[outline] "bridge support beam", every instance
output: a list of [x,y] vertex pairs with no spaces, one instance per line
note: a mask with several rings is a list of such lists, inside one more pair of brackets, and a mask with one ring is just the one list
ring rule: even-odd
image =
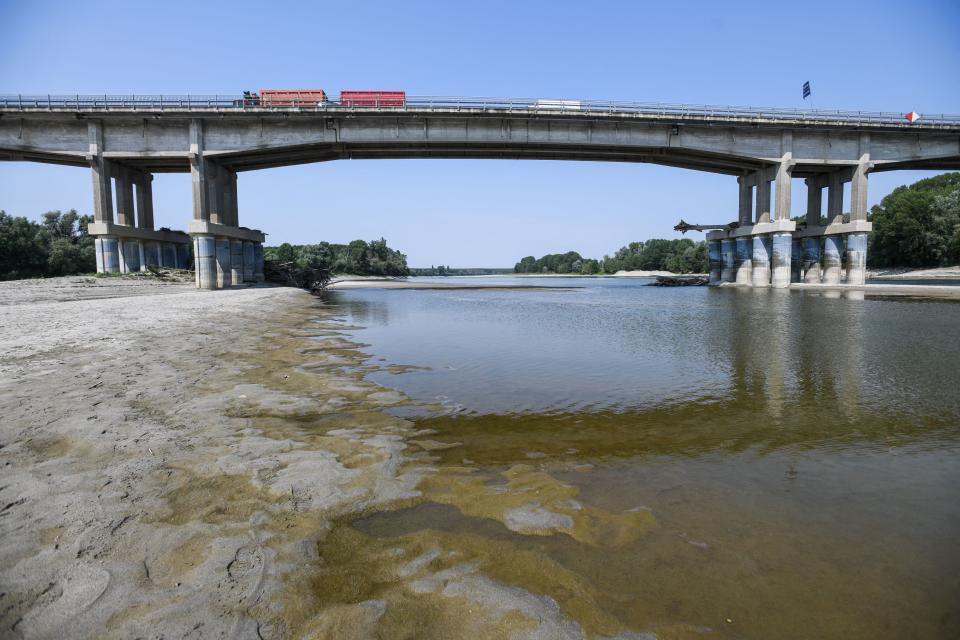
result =
[[216,265],[216,280],[217,288],[231,287],[232,282],[231,247],[231,240],[228,238],[216,238],[215,243]]
[[847,240],[846,261],[847,265],[846,276],[846,282],[850,285],[865,285],[867,245],[867,233],[852,233],[847,235]]
[[810,284],[819,284],[821,281],[821,267],[820,263],[821,257],[821,250],[820,248],[821,238],[817,236],[802,238],[803,246],[803,257],[802,261],[803,277],[803,282]]
[[763,234],[753,236],[752,241],[752,278],[751,283],[753,287],[770,287],[770,255],[772,248],[772,241],[770,235]]
[[231,255],[231,282],[238,285],[243,282],[243,241],[238,239],[230,239]]
[[752,273],[753,269],[752,256],[752,239],[748,237],[738,237],[736,240],[736,271],[735,282],[740,285],[748,286],[752,285]]
[[255,266],[255,256],[254,243],[251,241],[245,241],[243,244],[243,280],[246,282],[254,282]]
[[791,259],[791,268],[790,283],[797,283],[802,282],[803,252],[802,240],[799,238],[792,238]]
[[196,119],[190,122],[190,162],[193,191],[193,219],[188,229],[194,240],[197,274],[196,281],[199,288],[223,288],[263,279],[262,247],[265,237],[262,232],[239,226],[236,172],[204,156],[204,128],[202,120]]
[[726,238],[721,241],[721,282],[734,282],[736,278],[736,243],[734,239],[730,238]]
[[718,236],[722,235],[715,232],[711,232],[707,234],[708,261],[709,265],[709,284],[713,285],[721,283],[722,267],[722,253],[721,240]]
[[214,289],[218,288],[216,253],[216,243],[213,235],[193,235],[195,262],[195,277],[197,287],[203,289]]
[[[154,231],[152,193],[152,175],[103,158],[102,153],[102,131],[99,122],[89,121],[88,126],[91,152],[88,157],[93,181],[94,222],[89,224],[88,233],[95,238],[96,263],[98,273],[128,273],[146,270],[148,265],[177,266],[177,246],[185,257],[189,255],[189,237],[181,231]],[[164,259],[167,244],[171,255],[168,260]],[[116,198],[113,197],[113,182],[116,182]],[[187,267],[185,258],[182,267]]]
[[771,237],[772,255],[771,284],[772,288],[785,288],[789,287],[791,281],[792,253],[792,234],[788,232],[773,233]]
[[843,237],[841,234],[825,235],[824,243],[822,283],[830,285],[839,284],[841,279],[841,271],[843,248]]

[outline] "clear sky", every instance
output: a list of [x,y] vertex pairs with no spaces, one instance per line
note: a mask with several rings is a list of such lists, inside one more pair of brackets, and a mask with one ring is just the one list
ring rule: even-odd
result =
[[[630,100],[787,107],[811,106],[801,100],[801,82],[811,80],[815,108],[960,114],[960,3],[956,0],[844,2],[552,2],[387,2],[181,1],[67,2],[0,0],[0,93],[235,93],[263,88],[402,89],[412,95],[495,96]],[[671,227],[682,217],[691,222],[727,222],[737,217],[736,178],[641,164],[485,160],[336,161],[240,174],[240,223],[269,232],[269,243],[385,238],[408,255],[411,266],[511,266],[523,255],[574,250],[595,258],[633,240],[676,236]],[[33,218],[50,209],[92,210],[89,170],[28,163],[0,163],[0,210]],[[191,215],[189,175],[165,173],[154,180],[156,225],[184,229]],[[870,203],[875,204],[894,187],[931,173],[893,172],[871,176]],[[794,181],[795,214],[802,213],[805,197],[801,181]]]

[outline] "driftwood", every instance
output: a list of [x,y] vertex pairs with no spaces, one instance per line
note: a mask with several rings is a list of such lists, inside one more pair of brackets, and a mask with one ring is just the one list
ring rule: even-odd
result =
[[266,281],[304,289],[314,294],[319,294],[325,291],[330,281],[330,274],[329,269],[297,266],[294,262],[282,263],[277,263],[269,260],[264,263]]
[[703,286],[709,283],[708,277],[704,276],[685,276],[681,277],[665,276],[657,276],[655,282],[650,283],[650,286],[674,287],[681,286]]

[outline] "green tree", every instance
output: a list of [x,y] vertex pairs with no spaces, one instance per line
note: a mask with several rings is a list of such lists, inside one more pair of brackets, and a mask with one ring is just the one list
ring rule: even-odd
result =
[[960,257],[956,247],[960,215],[957,210],[955,194],[960,190],[960,173],[949,173],[921,180],[911,185],[899,187],[872,208],[870,218],[873,223],[873,232],[869,238],[868,260],[869,266],[888,267],[896,266],[917,267],[931,267],[957,263]]

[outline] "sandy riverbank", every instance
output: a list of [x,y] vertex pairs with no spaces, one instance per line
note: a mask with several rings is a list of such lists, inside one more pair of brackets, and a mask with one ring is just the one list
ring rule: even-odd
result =
[[872,279],[895,280],[945,280],[960,279],[960,266],[952,266],[927,269],[896,268],[888,269],[871,269],[867,271],[867,278]]
[[[0,636],[15,638],[266,638],[585,638],[588,633],[550,597],[487,577],[482,567],[502,563],[505,551],[428,535],[410,536],[386,546],[349,528],[351,519],[427,499],[485,513],[525,536],[545,535],[560,530],[593,544],[598,526],[627,539],[650,524],[650,514],[615,514],[573,507],[570,488],[522,464],[510,471],[510,494],[478,482],[462,469],[437,470],[434,451],[456,445],[436,442],[383,409],[407,402],[399,394],[362,380],[373,364],[338,332],[342,327],[321,301],[295,289],[259,287],[221,291],[197,291],[189,284],[159,284],[121,279],[55,279],[0,285],[0,455]],[[510,570],[560,581],[540,560],[529,567],[514,558]],[[584,618],[611,635],[624,630],[591,610]],[[464,486],[451,494],[453,479]]]

